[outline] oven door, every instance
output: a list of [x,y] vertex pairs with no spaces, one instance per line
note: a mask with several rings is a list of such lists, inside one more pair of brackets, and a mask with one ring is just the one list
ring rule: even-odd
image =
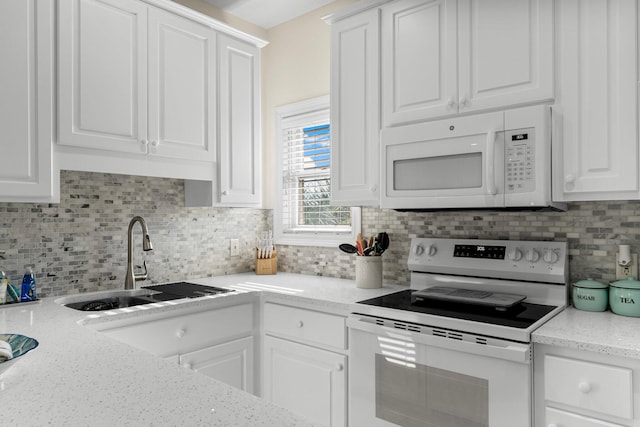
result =
[[382,207],[398,209],[471,208],[494,207],[504,207],[504,113],[491,113],[482,115],[445,120],[382,130],[383,162],[382,169],[384,189],[381,200]]
[[359,315],[351,315],[346,322],[350,328],[349,413],[350,427],[396,426],[419,427],[529,427],[531,423],[532,375],[531,345],[494,339],[440,329]]

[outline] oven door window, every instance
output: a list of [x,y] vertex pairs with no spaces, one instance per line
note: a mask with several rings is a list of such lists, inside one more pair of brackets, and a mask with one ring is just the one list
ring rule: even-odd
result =
[[463,374],[423,365],[387,355],[375,354],[375,403],[376,417],[405,427],[437,427],[441,426],[460,427],[489,427],[489,421],[489,385],[487,380]]

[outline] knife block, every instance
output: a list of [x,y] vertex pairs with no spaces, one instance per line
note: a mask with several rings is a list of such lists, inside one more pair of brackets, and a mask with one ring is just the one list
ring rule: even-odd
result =
[[255,273],[258,275],[272,275],[277,273],[277,250],[273,250],[271,258],[258,258],[258,252],[256,249],[255,256]]

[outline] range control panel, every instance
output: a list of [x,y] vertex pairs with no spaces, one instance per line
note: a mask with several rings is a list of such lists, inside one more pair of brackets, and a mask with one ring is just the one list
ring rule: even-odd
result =
[[568,275],[568,259],[566,242],[517,241],[505,240],[448,239],[443,238],[413,238],[407,263],[411,271],[444,274],[497,278],[554,283],[566,283]]

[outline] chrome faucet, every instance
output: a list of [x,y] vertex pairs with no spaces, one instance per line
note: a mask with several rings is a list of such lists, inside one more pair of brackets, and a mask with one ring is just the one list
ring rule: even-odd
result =
[[144,272],[143,274],[134,274],[132,248],[132,230],[135,223],[139,222],[142,228],[143,238],[143,251],[150,251],[153,249],[150,240],[147,226],[143,218],[139,216],[136,216],[131,219],[128,228],[127,264],[127,269],[124,288],[125,290],[134,289],[135,287],[135,282],[139,280],[145,280],[148,276],[146,261],[143,262]]

